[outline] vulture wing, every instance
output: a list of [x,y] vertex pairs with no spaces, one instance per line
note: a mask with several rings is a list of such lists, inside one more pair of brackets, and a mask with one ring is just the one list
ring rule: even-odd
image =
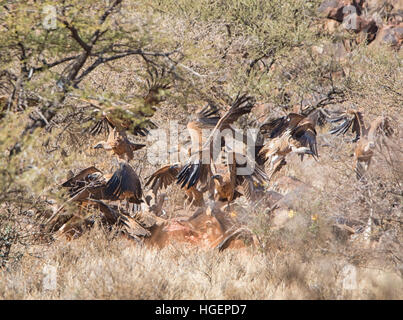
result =
[[150,175],[147,179],[145,186],[149,186],[153,190],[154,194],[157,194],[159,190],[164,189],[165,189],[176,180],[176,178],[181,168],[180,167],[169,165],[167,165],[155,171],[151,176]]
[[119,168],[115,171],[113,175],[110,179],[106,184],[105,192],[105,196],[111,200],[117,200],[123,195],[131,195],[132,199],[136,203],[141,203],[142,192],[141,183],[139,178],[132,167],[127,163],[121,162]]
[[201,150],[203,143],[203,141],[207,139],[207,137],[203,137],[203,129],[208,129],[212,130],[217,124],[220,118],[218,113],[218,109],[211,102],[201,110],[197,114],[197,119],[188,123],[187,126],[191,139],[192,152],[197,152]]
[[231,107],[218,121],[207,140],[203,145],[202,150],[206,150],[206,153],[210,154],[209,163],[202,163],[201,151],[191,157],[187,163],[178,174],[177,183],[180,184],[182,188],[186,186],[189,188],[195,185],[200,180],[203,184],[211,175],[211,159],[212,161],[211,153],[216,135],[224,128],[228,128],[230,124],[236,121],[241,116],[250,112],[254,105],[254,100],[252,97],[245,95],[240,96],[238,95]]
[[298,126],[291,132],[292,138],[296,139],[298,141],[298,145],[300,146],[309,148],[311,152],[313,157],[319,157],[317,149],[317,145],[316,138],[317,133],[314,127],[314,124],[307,118],[306,120],[302,120]]
[[301,120],[305,119],[305,116],[295,113],[291,113],[286,116],[270,120],[263,124],[260,128],[260,133],[265,136],[271,139],[281,136],[288,128],[291,129],[295,128]]
[[356,136],[353,141],[354,142],[358,141],[363,134],[364,128],[363,118],[361,112],[354,110],[349,110],[340,116],[328,120],[333,123],[343,121],[342,124],[330,130],[330,133],[338,135],[342,134],[344,135],[352,126],[352,132],[356,134]]
[[61,187],[68,188],[70,197],[79,197],[81,200],[81,196],[77,196],[83,192],[88,193],[87,189],[96,190],[104,184],[104,180],[102,177],[102,172],[93,166],[91,167],[84,169],[74,176],[62,184],[61,183]]

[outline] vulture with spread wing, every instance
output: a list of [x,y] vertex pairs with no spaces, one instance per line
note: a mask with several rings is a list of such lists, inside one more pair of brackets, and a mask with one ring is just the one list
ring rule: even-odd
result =
[[343,135],[351,128],[355,137],[351,142],[357,142],[355,149],[354,156],[355,164],[354,168],[358,179],[362,178],[365,171],[367,171],[374,153],[375,146],[378,138],[383,136],[390,137],[394,132],[394,131],[390,124],[390,120],[388,117],[380,116],[373,120],[367,128],[366,126],[361,112],[357,110],[351,109],[338,116],[328,120],[333,123],[342,122],[341,124],[330,131],[330,134]]
[[[219,119],[203,145],[194,153],[190,157],[186,164],[183,165],[177,177],[177,183],[187,190],[198,185],[202,189],[207,189],[213,184],[215,191],[214,199],[220,201],[226,201],[229,203],[241,194],[235,189],[242,185],[245,179],[251,179],[261,183],[266,177],[263,171],[259,169],[255,159],[250,160],[247,155],[240,154],[233,149],[233,144],[227,145],[227,140],[234,142],[233,134],[234,130],[230,125],[240,117],[250,112],[254,105],[254,99],[246,95],[242,95],[237,97],[228,111]],[[245,162],[247,166],[253,169],[247,174],[239,174],[241,168],[246,169]],[[222,155],[224,151],[226,162],[217,164],[217,160],[219,160]],[[231,133],[229,138],[222,135],[223,133]],[[238,159],[242,159],[244,163],[239,163]]]
[[100,120],[96,122],[94,126],[89,129],[90,133],[94,135],[99,134],[104,131],[108,132],[108,136],[107,141],[100,141],[93,148],[100,149],[109,150],[116,154],[120,159],[129,161],[133,159],[133,152],[146,146],[145,145],[131,142],[128,138],[127,133],[130,133],[136,136],[145,136],[149,133],[149,129],[154,129],[158,127],[149,119],[156,112],[155,106],[164,101],[164,91],[172,87],[168,82],[167,84],[165,68],[160,73],[154,68],[153,72],[148,70],[151,80],[147,79],[148,92],[143,98],[144,108],[135,107],[128,105],[124,106],[116,105],[105,108],[100,101],[92,99],[80,99],[89,103],[98,110],[102,110],[102,116]]
[[132,167],[127,163],[121,162],[118,168],[109,179],[107,175],[104,176],[100,170],[92,166],[81,171],[62,184],[61,186],[67,188],[70,196],[70,201],[77,201],[84,202],[91,199],[100,200],[112,200],[110,201],[125,200],[131,203],[139,204],[143,202],[142,197],[142,189],[140,180]]
[[118,130],[115,126],[111,132],[110,130],[107,141],[101,141],[97,143],[94,147],[94,149],[103,149],[108,151],[112,151],[119,159],[123,160],[127,160],[129,161],[133,159],[134,155],[134,151],[138,150],[146,146],[143,144],[139,144],[131,142],[128,138],[124,130]]
[[289,153],[294,152],[300,155],[302,161],[305,154],[313,156],[316,160],[318,156],[316,137],[315,123],[310,118],[300,114],[291,113],[286,116],[271,120],[262,125],[260,129],[262,135],[268,139],[258,154],[263,157],[268,165],[269,165],[268,172],[269,179],[286,164],[285,158]]
[[[176,181],[176,178],[182,167],[181,163],[174,163],[176,164],[168,165],[164,166],[156,171],[150,176],[148,177],[144,187],[150,187],[154,194],[155,199],[157,197],[159,190],[165,189],[174,182]],[[205,203],[203,197],[203,191],[198,190],[195,186],[185,190],[185,198],[186,196],[185,208],[187,203],[189,207],[193,206],[202,207]]]
[[102,115],[100,120],[95,123],[89,130],[91,134],[95,135],[105,131],[109,132],[110,128],[115,128],[119,131],[127,131],[136,136],[145,136],[149,133],[149,129],[154,129],[158,127],[150,119],[156,110],[155,106],[161,103],[165,98],[164,91],[171,88],[165,69],[160,72],[155,68],[151,69],[146,69],[151,79],[146,79],[147,85],[147,93],[143,98],[143,103],[144,107],[139,108],[128,105],[116,105],[109,107],[102,106],[102,102],[92,99],[80,99],[87,102],[98,110],[102,110]]
[[[201,150],[203,141],[206,139],[205,133],[213,129],[218,122],[220,118],[217,107],[210,102],[206,106],[196,113],[196,118],[188,122],[187,127],[191,140],[191,145],[187,148],[187,153],[189,156],[193,153]],[[153,192],[155,198],[157,198],[158,192],[163,189],[165,189],[175,181],[184,164],[178,162],[173,164],[166,165],[160,168],[147,178],[145,186],[150,188]],[[199,190],[195,185],[185,191],[186,200],[185,205],[186,208],[186,202],[190,207],[193,205],[199,207],[204,206],[203,194],[206,190],[206,188]],[[205,177],[201,180],[207,181],[207,177]]]

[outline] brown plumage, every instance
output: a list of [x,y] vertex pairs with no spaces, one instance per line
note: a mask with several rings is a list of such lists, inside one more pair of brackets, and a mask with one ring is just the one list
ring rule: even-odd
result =
[[269,179],[286,164],[285,158],[289,153],[294,152],[300,155],[302,161],[304,155],[307,154],[311,155],[316,159],[318,156],[315,125],[311,119],[303,115],[294,113],[291,113],[286,116],[269,121],[261,126],[260,130],[262,135],[266,137],[267,140],[258,155],[264,158],[269,167],[268,170]]
[[68,174],[70,178],[68,180],[61,184],[61,187],[68,189],[69,196],[71,201],[84,201],[90,198],[99,199],[103,198],[104,194],[102,190],[106,182],[106,180],[102,172],[92,165],[91,167],[82,170],[74,176],[70,170]]
[[373,120],[367,128],[364,122],[363,117],[361,112],[354,109],[350,109],[339,116],[328,120],[333,123],[343,121],[342,124],[332,129],[329,133],[338,135],[343,134],[343,135],[352,127],[352,133],[356,135],[352,142],[357,142],[354,152],[354,161],[355,163],[354,168],[356,172],[357,179],[361,179],[364,173],[368,170],[374,151],[377,140],[378,137],[382,135],[389,137],[394,133],[394,131],[390,124],[390,120],[388,117],[380,116]]
[[198,151],[202,150],[203,142],[209,137],[205,135],[208,134],[214,129],[220,119],[220,116],[218,112],[218,108],[210,101],[206,106],[196,113],[196,119],[195,119],[187,123],[187,128],[191,138],[191,148],[188,152],[189,155]]
[[139,204],[144,201],[140,198],[142,198],[142,192],[141,183],[139,178],[132,167],[128,163],[120,162],[119,167],[108,181],[105,186],[105,195],[112,200],[121,200],[125,199],[129,202]]
[[[145,136],[149,133],[149,129],[154,129],[158,126],[149,119],[154,113],[154,111],[148,112],[143,112],[141,108],[134,107],[130,105],[120,105],[104,106],[102,102],[94,99],[79,99],[86,102],[87,102],[97,110],[102,110],[100,118],[95,124],[84,131],[88,131],[93,135],[97,135],[103,132],[108,132],[115,127],[119,131],[126,131],[136,136]],[[88,119],[93,120],[93,116]]]
[[70,238],[81,235],[86,227],[91,227],[94,223],[94,213],[98,217],[104,226],[117,226],[119,231],[129,238],[139,242],[146,238],[151,236],[151,232],[154,227],[164,222],[164,220],[158,217],[154,213],[146,211],[137,212],[135,216],[130,216],[128,212],[117,206],[112,204],[108,204],[103,201],[94,199],[88,199],[84,202],[80,202],[80,209],[79,213],[58,215],[51,218],[46,224],[46,228],[52,231],[56,231],[55,236],[65,235]]
[[145,136],[149,133],[149,129],[153,129],[157,128],[156,124],[152,122],[149,118],[152,117],[156,109],[155,107],[165,100],[165,91],[170,89],[172,87],[168,79],[166,70],[162,69],[160,72],[155,68],[150,69],[146,69],[150,79],[146,79],[147,87],[147,92],[143,99],[143,107],[134,107],[130,105],[123,105],[103,106],[101,101],[93,99],[81,99],[94,107],[98,110],[102,110],[101,119],[94,124],[89,130],[90,133],[94,135],[99,134],[104,131],[109,132],[109,128],[115,128],[116,126],[118,132],[125,130],[136,136]]
[[[216,165],[215,162],[221,154],[223,144],[221,134],[222,130],[229,129],[233,134],[233,130],[230,125],[234,122],[241,116],[250,112],[254,105],[254,99],[245,95],[237,97],[230,108],[217,122],[214,128],[206,141],[198,152],[194,153],[180,171],[177,177],[177,182],[183,188],[189,189],[197,185],[208,186],[212,180],[215,191],[214,199],[221,201],[226,201],[229,203],[236,198],[239,194],[235,187],[242,184],[245,178],[244,176],[238,175],[238,171],[241,167],[236,160],[241,156],[224,144],[227,162]],[[262,182],[266,177],[262,170],[255,170],[249,174],[250,175],[244,175]],[[254,168],[258,166],[254,163],[249,163]]]
[[229,157],[235,157],[235,153],[227,153],[227,163],[221,164],[215,166],[215,175],[211,176],[214,182],[215,190],[215,195],[214,197],[216,201],[226,201],[230,203],[237,197],[241,194],[236,191],[237,181],[236,163],[235,158],[229,159]]
[[304,116],[310,119],[312,123],[316,126],[318,126],[323,127],[331,116],[332,112],[326,110],[322,107],[320,107],[313,105],[304,106],[300,105],[297,105],[293,107],[292,113],[296,113]]
[[[110,224],[123,224],[132,234],[139,233],[135,229],[136,222],[130,222],[131,218],[127,215],[129,214],[122,212],[129,217],[123,217],[120,207],[105,204],[102,200],[116,201],[125,199],[129,203],[142,203],[142,193],[140,181],[132,168],[127,163],[121,163],[119,169],[114,172],[113,175],[104,174],[94,166],[84,169],[75,175],[70,170],[68,173],[69,179],[60,185],[67,189],[69,199],[60,207],[56,210],[46,223],[52,230],[58,229],[61,233],[65,233],[70,230],[75,234],[76,226],[80,229],[80,225],[88,223],[87,214],[81,213],[83,207],[90,207],[98,209],[102,216],[102,220]],[[78,202],[80,210],[77,216],[73,215],[68,221],[57,214],[64,209],[65,205],[70,202]],[[63,226],[59,223],[63,222]]]
[[[209,129],[213,129],[219,120],[220,118],[217,107],[215,107],[210,101],[208,104],[196,113],[196,118],[188,122],[187,127],[191,140],[191,144],[188,148],[187,154],[190,155],[201,150],[203,141],[207,137],[203,137],[203,130]],[[183,164],[178,163],[163,166],[148,177],[145,186],[149,186],[153,193],[156,199],[159,190],[165,189],[176,180],[178,173],[182,170]],[[193,186],[185,190],[186,203],[191,207],[192,205],[200,207],[204,205],[203,193],[205,192],[207,188],[200,190],[195,187],[197,186]],[[207,177],[204,173],[202,180],[207,182]]]
[[229,204],[238,197],[243,196],[251,203],[254,203],[257,199],[258,188],[261,188],[264,182],[269,179],[264,171],[255,160],[247,158],[246,163],[250,166],[250,170],[244,172],[240,171],[246,169],[246,165],[239,165],[240,159],[245,160],[245,156],[235,152],[225,152],[226,158],[223,163],[215,164],[211,167],[214,168],[214,175],[212,176],[214,183],[215,190],[214,199],[216,201],[225,201]]
[[[221,131],[222,130],[228,128],[231,123],[235,121],[244,114],[249,113],[255,103],[252,98],[245,95],[242,96],[237,98],[231,107],[217,122],[214,128],[201,148],[196,152],[192,154],[186,165],[184,165],[178,176],[177,183],[181,185],[182,189],[185,185],[188,189],[199,182],[205,183],[204,179],[208,177],[211,172],[211,166],[212,160],[216,160],[220,152],[213,153],[213,147],[219,146],[221,150],[221,140],[219,144],[217,140]],[[196,141],[197,146],[200,141]]]
[[145,106],[148,106],[152,108],[160,103],[165,100],[164,91],[172,87],[170,83],[166,80],[167,72],[163,67],[160,73],[154,66],[151,70],[147,68],[147,72],[150,76],[150,80],[146,79],[148,91],[144,98],[144,102]]
[[83,170],[62,184],[61,186],[67,188],[70,196],[70,201],[77,201],[84,202],[90,199],[101,200],[108,200],[115,201],[124,199],[129,202],[139,204],[143,202],[142,197],[142,190],[139,178],[132,167],[127,163],[121,162],[118,168],[109,179],[103,175],[101,171],[94,167],[90,167]]
[[[145,187],[149,186],[154,194],[154,198],[157,198],[158,192],[163,189],[165,189],[175,181],[178,174],[182,167],[178,162],[177,164],[169,165],[164,166],[156,171],[150,176],[146,179]],[[200,207],[204,205],[203,192],[199,190],[194,186],[185,190],[186,201],[190,208],[192,205]]]
[[116,155],[117,155],[119,159],[125,160],[127,159],[128,161],[132,160],[134,155],[134,151],[138,150],[146,146],[143,144],[139,144],[133,143],[128,139],[125,130],[118,130],[115,126],[111,132],[109,133],[107,141],[101,141],[97,143],[94,147],[94,149],[102,149],[112,151]]

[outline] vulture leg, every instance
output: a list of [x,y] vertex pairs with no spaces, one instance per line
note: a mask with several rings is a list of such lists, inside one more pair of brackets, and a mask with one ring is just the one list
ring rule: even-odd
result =
[[234,199],[231,197],[232,198],[228,199],[227,204],[225,210],[225,211],[229,213],[230,211],[231,213],[231,204]]
[[[191,208],[192,202],[193,204],[193,196],[192,194],[187,192],[185,195],[184,207],[185,211],[186,211]],[[187,206],[189,203],[189,207]]]
[[189,209],[190,210],[194,204],[195,203],[195,199],[194,197],[190,203],[189,204],[189,208],[188,206],[187,211]]
[[369,160],[356,160],[355,169],[357,180],[361,180],[363,179],[365,174],[369,167],[371,160],[371,158],[367,159]]
[[275,173],[279,171],[286,163],[284,156],[279,156],[277,155],[273,157],[270,162],[270,167],[268,171],[268,177],[269,181],[271,180]]

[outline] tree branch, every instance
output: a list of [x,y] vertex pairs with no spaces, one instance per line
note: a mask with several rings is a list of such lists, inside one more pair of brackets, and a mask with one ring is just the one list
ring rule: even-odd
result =
[[56,61],[52,63],[49,63],[44,60],[44,59],[42,60],[43,64],[42,66],[34,68],[33,69],[34,72],[41,72],[45,70],[45,69],[49,69],[62,63],[76,59],[80,56],[78,55],[74,55],[76,56],[67,57]]
[[[99,21],[99,25],[101,26],[105,21],[108,16],[112,13],[113,9],[123,1],[124,0],[115,0],[115,1],[111,6],[109,9],[107,9],[101,17]],[[106,30],[101,33],[100,29],[97,29],[91,38],[91,46],[92,46],[96,43],[100,36],[102,36],[106,31]]]
[[134,55],[141,55],[142,57],[149,56],[154,56],[167,57],[171,55],[177,51],[167,52],[169,53],[150,52],[146,52],[141,49],[137,49],[135,50],[129,50],[125,52],[108,57],[104,57],[100,56],[84,71],[81,74],[74,82],[75,85],[79,84],[84,78],[86,76],[95,69],[95,68],[104,63],[122,58],[127,56]]
[[73,26],[68,23],[65,19],[59,19],[66,27],[71,33],[74,40],[88,53],[91,51],[91,46],[90,46],[86,43],[83,40],[80,36],[77,29]]

